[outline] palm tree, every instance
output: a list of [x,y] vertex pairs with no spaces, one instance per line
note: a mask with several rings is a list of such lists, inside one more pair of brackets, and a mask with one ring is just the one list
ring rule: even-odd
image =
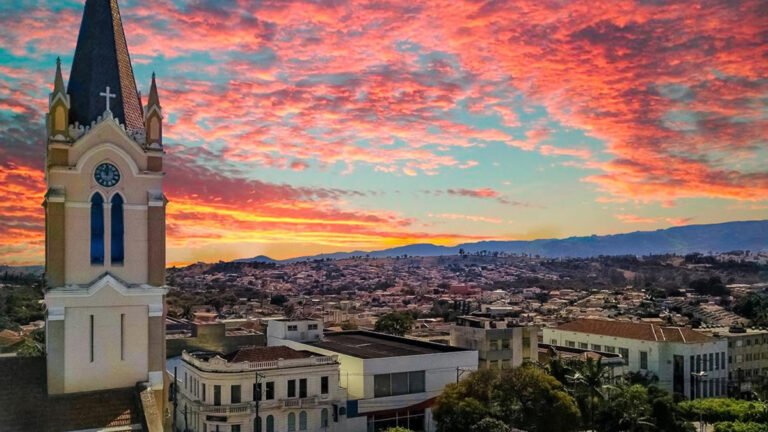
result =
[[596,361],[589,356],[585,361],[578,364],[574,374],[567,378],[572,384],[577,394],[577,399],[582,399],[578,395],[586,395],[589,414],[588,423],[593,430],[594,426],[596,402],[604,400],[605,396],[606,383],[610,369],[603,364],[601,359]]

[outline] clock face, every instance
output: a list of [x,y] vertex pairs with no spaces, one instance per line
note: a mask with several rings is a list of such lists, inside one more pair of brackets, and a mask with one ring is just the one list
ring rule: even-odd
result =
[[102,186],[107,187],[113,187],[119,182],[120,178],[120,173],[117,168],[117,167],[110,163],[102,163],[97,166],[94,175],[95,180]]

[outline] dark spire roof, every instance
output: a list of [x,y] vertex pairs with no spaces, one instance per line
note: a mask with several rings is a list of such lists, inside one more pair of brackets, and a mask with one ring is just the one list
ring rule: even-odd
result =
[[160,108],[159,97],[155,78],[155,74],[153,71],[149,96],[147,105],[148,109],[154,106]]
[[67,91],[71,98],[70,121],[88,125],[104,113],[106,106],[105,98],[99,95],[109,86],[111,91],[116,97],[110,101],[110,108],[115,118],[119,119],[129,130],[139,130],[144,128],[142,107],[135,81],[119,11],[117,0],[87,0],[85,6]]

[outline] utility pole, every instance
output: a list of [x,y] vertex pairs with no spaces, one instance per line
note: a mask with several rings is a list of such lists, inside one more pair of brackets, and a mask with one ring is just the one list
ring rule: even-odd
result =
[[172,428],[173,432],[176,432],[176,428],[177,406],[178,403],[177,398],[177,389],[178,385],[177,372],[177,367],[174,367],[174,380],[172,388],[173,390],[172,397],[173,407]]
[[189,431],[187,421],[187,406],[185,403],[184,410],[184,432],[188,432]]

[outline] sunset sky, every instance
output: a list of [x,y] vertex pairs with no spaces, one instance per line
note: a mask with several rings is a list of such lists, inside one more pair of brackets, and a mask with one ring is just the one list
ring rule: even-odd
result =
[[[279,258],[354,249],[370,250],[418,242],[450,244],[487,239],[526,239],[658,229],[676,225],[768,218],[768,1],[607,1],[493,1],[429,0],[385,1],[121,0],[121,12],[139,89],[146,95],[155,70],[164,111],[168,209],[168,262],[172,264],[266,255]],[[83,1],[20,0],[0,5],[0,264],[41,264],[43,259],[44,115],[58,55],[67,80],[81,20]]]

